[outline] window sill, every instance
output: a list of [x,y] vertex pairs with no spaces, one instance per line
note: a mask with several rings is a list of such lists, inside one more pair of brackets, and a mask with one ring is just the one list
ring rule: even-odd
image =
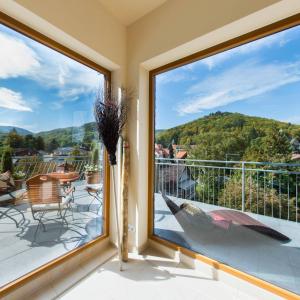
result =
[[43,272],[39,272],[34,276],[29,277],[24,283],[21,279],[19,284],[14,283],[10,286],[4,287],[0,294],[1,299],[5,300],[20,299],[36,299],[42,297],[48,299],[56,298],[66,290],[72,287],[73,285],[81,280],[93,270],[116,254],[116,249],[110,244],[108,236],[98,241],[97,241],[90,246],[83,249],[76,255],[68,257],[61,262]]

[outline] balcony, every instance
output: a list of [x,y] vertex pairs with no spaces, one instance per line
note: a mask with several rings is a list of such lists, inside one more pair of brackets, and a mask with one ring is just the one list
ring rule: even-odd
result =
[[[103,203],[103,194],[101,189],[97,196],[94,191],[87,190],[88,185],[84,177],[84,166],[89,163],[89,157],[67,157],[59,156],[44,159],[44,161],[36,160],[29,162],[30,157],[18,157],[14,158],[15,164],[15,170],[20,171],[26,174],[24,179],[23,186],[15,193],[25,195],[14,202],[5,203],[2,201],[0,208],[0,241],[1,245],[0,252],[1,261],[0,280],[0,287],[63,255],[87,243],[103,234],[103,217],[102,213]],[[42,221],[45,227],[40,225],[38,219],[33,218],[32,210],[25,187],[25,181],[39,174],[53,174],[62,163],[71,160],[74,172],[79,174],[78,178],[71,183],[74,192],[69,207],[63,211],[64,218],[61,218],[58,211],[47,211],[43,217]],[[61,194],[66,193],[67,186],[65,184],[61,186]],[[0,199],[8,195],[2,195]]]
[[154,233],[158,236],[216,260],[281,287],[299,294],[300,262],[299,258],[300,238],[298,226],[299,216],[299,200],[298,196],[300,164],[267,163],[228,161],[213,161],[156,159],[155,164],[156,169]]

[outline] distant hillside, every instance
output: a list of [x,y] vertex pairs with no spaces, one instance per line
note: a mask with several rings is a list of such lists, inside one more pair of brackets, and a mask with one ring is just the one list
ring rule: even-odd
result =
[[160,134],[166,130],[163,129],[156,129],[155,132],[155,136],[156,136]]
[[33,133],[25,129],[17,127],[11,126],[0,126],[0,134],[6,134],[13,130],[14,129],[16,130],[18,134],[23,135],[31,134]]
[[292,151],[295,151],[292,146],[292,140],[300,141],[300,126],[271,119],[250,116],[237,113],[221,112],[217,112],[188,123],[166,130],[156,135],[156,142],[167,146],[173,139],[175,144],[184,145],[190,149],[189,153],[191,157],[202,159],[221,159],[225,161],[226,157],[232,160],[243,159],[262,161],[266,160],[279,161],[287,161],[291,155]]
[[35,134],[35,136],[42,136],[46,144],[50,142],[51,140],[56,139],[60,145],[65,147],[68,146],[72,146],[78,143],[85,142],[89,143],[90,142],[97,137],[95,124],[96,123],[92,122],[91,123],[87,123],[79,127],[71,127],[55,129],[54,130],[41,132]]

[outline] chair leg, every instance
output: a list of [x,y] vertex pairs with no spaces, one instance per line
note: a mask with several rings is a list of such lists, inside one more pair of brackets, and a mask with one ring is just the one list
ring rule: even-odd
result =
[[76,220],[74,219],[74,215],[73,210],[71,203],[69,205],[69,209],[71,212],[72,217],[72,221]]
[[62,214],[62,210],[60,208],[59,212],[61,217],[63,221],[64,222],[65,222],[67,226],[69,225],[65,217],[66,215],[67,209],[64,209],[64,214]]
[[42,221],[43,216],[44,218],[45,212],[42,212],[39,217],[36,217],[35,213],[31,214],[33,215],[33,219],[37,221],[38,221],[38,223],[35,233],[36,234],[38,230],[40,225],[42,225],[44,233],[45,231],[46,233],[46,228],[44,223]]
[[89,195],[93,197],[93,199],[90,203],[88,207],[88,210],[90,210],[90,208],[94,201],[96,200],[98,201],[100,205],[98,209],[97,210],[97,214],[98,214],[100,207],[101,209],[102,203],[100,196],[100,192],[95,192],[92,196],[91,192],[88,192]]
[[90,211],[90,208],[93,203],[95,199],[95,196],[93,196],[93,198],[88,207],[88,211]]
[[1,212],[0,213],[1,213],[0,218],[0,220],[3,216],[8,218],[12,220],[13,222],[14,220],[14,224],[15,222],[17,229],[19,226],[18,222],[14,219],[14,218],[7,214],[11,209],[10,207],[9,209],[4,212],[5,213]]
[[41,224],[43,228],[44,233],[46,230],[46,228],[42,221],[42,219],[45,213],[42,213],[40,217],[38,219],[34,216],[33,218],[36,220],[38,220],[38,224],[34,234],[34,242],[36,242],[36,237],[38,230]]

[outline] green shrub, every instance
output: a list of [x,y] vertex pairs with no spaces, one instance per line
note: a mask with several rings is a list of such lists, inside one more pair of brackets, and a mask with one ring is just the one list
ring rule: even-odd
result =
[[11,171],[9,172],[13,173],[13,165],[11,151],[10,149],[5,149],[2,155],[1,166],[1,172]]
[[98,167],[99,161],[99,152],[98,148],[94,148],[92,154],[92,164],[97,165]]

